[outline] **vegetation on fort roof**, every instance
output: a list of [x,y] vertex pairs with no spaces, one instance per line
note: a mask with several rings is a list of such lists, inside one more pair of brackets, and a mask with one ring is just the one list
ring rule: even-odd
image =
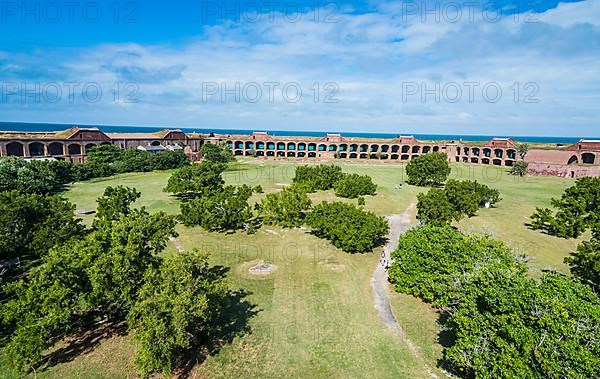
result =
[[460,181],[451,179],[446,182],[444,189],[433,188],[426,193],[422,193],[417,196],[418,201],[417,206],[418,211],[417,215],[417,219],[425,224],[440,225],[448,224],[453,221],[457,221],[464,217],[473,217],[481,207],[488,206],[492,206],[501,200],[498,190],[489,188],[489,187],[476,181]]
[[429,153],[414,158],[406,165],[407,183],[412,185],[421,186],[441,186],[447,179],[451,171],[448,162],[448,156],[444,153],[439,153]]
[[327,239],[335,246],[349,253],[363,253],[372,251],[375,247],[380,246],[384,243],[390,227],[385,219],[371,212],[365,211],[351,204],[339,202],[322,202],[314,207],[306,219],[306,223],[313,231],[317,236]]
[[393,262],[389,272],[390,280],[398,291],[417,296],[436,305],[448,315],[443,327],[452,334],[452,342],[444,351],[443,365],[461,377],[570,377],[574,376],[595,377],[600,376],[600,329],[596,328],[600,320],[600,299],[587,287],[559,274],[545,274],[539,282],[526,276],[526,269],[522,261],[503,243],[485,236],[466,236],[447,226],[426,226],[408,232],[401,237],[398,249],[392,253]]

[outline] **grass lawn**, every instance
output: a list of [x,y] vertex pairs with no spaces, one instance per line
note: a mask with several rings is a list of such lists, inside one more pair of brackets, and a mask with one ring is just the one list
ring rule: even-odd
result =
[[[179,240],[186,249],[198,248],[208,252],[212,263],[228,267],[231,286],[249,291],[248,300],[256,305],[256,316],[250,320],[252,333],[235,340],[194,368],[190,375],[198,377],[322,377],[411,378],[428,377],[424,363],[434,368],[443,351],[438,339],[437,312],[414,297],[391,293],[393,309],[408,338],[417,346],[420,354],[416,358],[401,340],[386,329],[379,320],[373,304],[370,275],[378,260],[377,254],[348,255],[302,230],[284,230],[274,227],[264,227],[255,235],[208,233],[199,228],[189,228],[179,225]],[[500,190],[503,200],[495,209],[482,209],[478,216],[457,224],[464,231],[487,231],[532,255],[532,274],[548,266],[567,272],[562,260],[578,243],[559,239],[526,229],[525,222],[536,206],[548,206],[550,198],[558,196],[573,180],[550,178],[515,179],[500,168],[462,165],[453,165],[453,178],[477,180]],[[143,193],[138,205],[175,214],[179,211],[178,201],[162,191],[169,177],[169,171],[140,174],[128,174],[73,185],[64,195],[79,208],[95,208],[95,201],[106,186],[123,185],[136,187]],[[127,336],[117,336],[103,341],[94,349],[68,362],[53,366],[39,377],[100,377],[131,376],[135,371],[131,364],[134,353]],[[375,163],[371,164],[344,164],[343,171],[370,175],[379,186],[377,197],[366,197],[366,208],[382,215],[401,213],[416,200],[416,195],[425,189],[400,184],[405,180],[403,166]],[[266,193],[279,190],[293,179],[296,163],[243,161],[224,174],[227,184],[261,185]],[[277,270],[266,276],[251,275],[247,269],[261,261],[274,264]],[[311,195],[314,202],[336,199],[332,191]],[[257,202],[264,194],[252,197]],[[92,216],[83,216],[87,224]]]

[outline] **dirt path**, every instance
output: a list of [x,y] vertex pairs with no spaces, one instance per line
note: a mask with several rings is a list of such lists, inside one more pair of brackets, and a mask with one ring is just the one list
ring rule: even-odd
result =
[[[422,362],[430,377],[435,378],[439,378],[428,365],[423,360],[417,348],[414,344],[406,335],[404,331],[397,321],[392,311],[388,293],[388,279],[387,272],[380,262],[378,264],[371,278],[371,284],[373,289],[375,306],[381,319],[389,329],[401,338],[416,359]],[[389,243],[384,248],[385,259],[389,261],[391,253],[398,247],[399,237],[410,228],[412,220],[411,216],[416,206],[415,204],[411,204],[401,215],[391,215],[387,217],[390,225]]]

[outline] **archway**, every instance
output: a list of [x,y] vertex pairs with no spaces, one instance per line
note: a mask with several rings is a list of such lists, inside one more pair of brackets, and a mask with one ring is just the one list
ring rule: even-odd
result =
[[579,159],[578,158],[576,155],[573,155],[568,161],[568,165],[572,165],[577,164],[579,163]]
[[581,156],[583,165],[584,164],[594,164],[595,160],[595,154],[591,153],[583,153]]
[[22,143],[16,142],[11,142],[6,145],[7,155],[10,156],[24,156],[24,148]]
[[71,144],[69,145],[68,146],[68,154],[71,155],[81,155],[81,145],[77,144]]
[[29,155],[32,156],[44,156],[45,154],[45,146],[41,143],[37,142],[33,142],[29,144]]
[[63,143],[58,142],[54,142],[49,144],[48,149],[49,155],[56,156],[60,156],[64,155],[64,147]]

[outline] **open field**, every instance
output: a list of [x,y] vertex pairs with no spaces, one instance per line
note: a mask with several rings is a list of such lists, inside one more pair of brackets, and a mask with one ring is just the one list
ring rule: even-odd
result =
[[[378,261],[378,254],[348,255],[302,230],[284,230],[274,227],[263,227],[257,234],[248,236],[240,233],[225,235],[205,232],[199,228],[189,228],[179,225],[179,242],[186,249],[198,248],[207,251],[213,264],[228,267],[231,286],[249,291],[247,300],[256,305],[256,315],[250,319],[251,333],[235,340],[194,368],[190,375],[200,377],[324,377],[411,378],[428,377],[425,366],[435,367],[443,349],[438,342],[437,312],[413,297],[392,293],[392,309],[407,335],[420,352],[415,358],[401,339],[386,329],[377,317],[369,281],[371,273]],[[551,197],[559,196],[573,181],[554,178],[516,178],[508,175],[503,168],[454,165],[452,178],[474,179],[499,189],[503,199],[496,209],[482,209],[478,216],[457,225],[465,231],[487,231],[532,255],[532,274],[537,275],[540,269],[551,267],[567,272],[562,260],[578,243],[548,236],[526,229],[525,222],[536,206],[547,206]],[[87,354],[48,369],[39,377],[108,377],[132,375],[135,371],[131,363],[134,353],[127,336],[116,336],[105,340]],[[95,208],[95,200],[106,186],[122,184],[135,187],[143,193],[139,204],[155,211],[178,212],[178,202],[162,191],[169,177],[169,171],[140,174],[127,174],[107,179],[75,184],[65,195],[80,208]],[[416,196],[422,189],[400,184],[405,180],[403,166],[374,163],[343,165],[344,171],[369,174],[379,186],[378,196],[366,198],[366,208],[383,215],[400,213],[417,200]],[[266,193],[278,190],[291,181],[296,164],[277,162],[243,162],[224,174],[229,184],[261,185]],[[260,261],[274,264],[277,270],[265,276],[250,274],[248,269]],[[314,202],[335,199],[331,191],[312,195]],[[254,195],[254,201],[265,195]]]

